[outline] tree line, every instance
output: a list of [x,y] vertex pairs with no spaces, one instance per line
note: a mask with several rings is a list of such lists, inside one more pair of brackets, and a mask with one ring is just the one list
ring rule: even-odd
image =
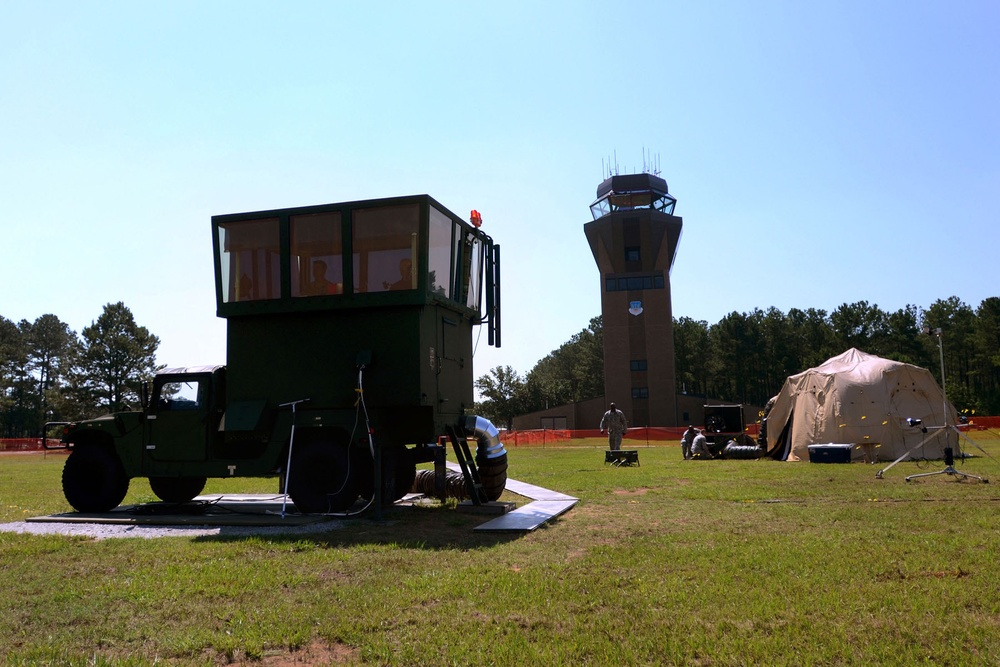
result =
[[159,338],[137,324],[131,312],[122,302],[106,305],[98,318],[78,334],[53,314],[42,315],[33,322],[22,320],[18,324],[0,315],[0,438],[39,437],[46,421],[71,421],[138,406],[141,385],[149,381],[157,369],[155,360]]
[[[975,309],[953,296],[922,309],[912,304],[891,313],[865,301],[842,305],[832,311],[792,308],[786,313],[774,307],[744,313],[732,312],[713,325],[686,317],[674,318],[675,366],[678,392],[738,403],[762,406],[779,391],[787,377],[811,368],[853,347],[875,355],[928,368],[941,383],[940,355],[943,351],[946,395],[961,413],[1000,414],[1000,297],[988,297]],[[509,426],[514,416],[603,395],[603,337],[601,317],[595,317],[588,327],[541,360],[522,378],[510,366],[496,367],[475,382],[483,399],[476,409],[485,417]]]

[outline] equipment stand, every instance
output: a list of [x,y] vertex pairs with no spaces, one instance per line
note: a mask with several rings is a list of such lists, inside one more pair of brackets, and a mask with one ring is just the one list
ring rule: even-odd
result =
[[288,455],[285,472],[284,489],[281,511],[281,518],[285,519],[286,505],[288,497],[288,485],[290,477],[290,471],[292,459],[292,452],[296,423],[296,409],[298,404],[309,401],[311,399],[302,399],[282,404],[278,407],[291,407],[292,417]]
[[954,475],[963,478],[968,478],[977,480],[981,482],[988,483],[988,481],[981,477],[956,470],[954,466],[954,456],[952,447],[944,447],[945,465],[944,469],[937,471],[912,475],[905,478],[905,481],[909,482],[913,479],[943,474]]
[[[946,423],[940,427],[923,427],[922,431],[927,434],[929,428],[943,433],[946,439],[950,431],[955,431],[957,444],[962,439],[970,440],[955,426],[947,423],[947,418],[949,414],[947,397],[945,385],[945,370],[943,350],[942,332],[940,328],[931,330],[925,326],[924,333],[928,334],[933,333],[937,338],[941,367],[942,417]],[[963,478],[975,479],[983,483],[988,483],[987,479],[977,476],[957,471],[954,467],[954,452],[946,440],[944,449],[945,461],[945,468],[939,471],[917,474],[906,477],[905,481],[909,482],[913,479],[942,474],[954,475]],[[887,466],[876,473],[876,479],[883,479],[883,473],[904,459],[914,450],[938,434],[934,433],[928,435],[915,447],[904,454]],[[921,425],[921,419],[907,419],[907,423],[911,426]]]

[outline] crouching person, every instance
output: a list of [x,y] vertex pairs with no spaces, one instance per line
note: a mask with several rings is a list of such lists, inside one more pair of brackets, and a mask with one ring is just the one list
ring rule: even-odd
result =
[[712,459],[713,457],[709,447],[707,438],[703,431],[698,431],[691,444],[691,459]]

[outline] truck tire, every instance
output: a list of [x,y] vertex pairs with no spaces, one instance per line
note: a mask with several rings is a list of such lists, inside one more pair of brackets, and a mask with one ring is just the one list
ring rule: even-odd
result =
[[358,497],[357,477],[351,473],[348,448],[327,442],[315,441],[306,443],[296,447],[293,453],[288,485],[288,492],[298,511],[305,513],[322,513],[341,512],[352,506]]
[[187,502],[200,494],[203,490],[207,481],[207,477],[149,477],[149,484],[154,494],[164,502],[173,503],[182,503]]
[[[382,504],[386,506],[391,505],[411,491],[416,477],[416,464],[410,451],[401,445],[396,447],[385,447],[381,453],[382,459]],[[363,454],[356,456],[356,467],[360,482],[359,490],[362,497],[369,501],[372,497],[374,488],[373,475],[373,464],[366,449]]]
[[396,455],[394,464],[391,469],[392,471],[392,483],[387,493],[388,497],[386,498],[390,503],[394,503],[407,494],[411,492],[416,476],[416,465],[407,449],[403,448]]
[[109,448],[98,445],[78,446],[74,448],[64,464],[62,479],[63,492],[70,505],[79,512],[107,512],[117,507],[126,496],[129,486],[129,480],[117,455]]

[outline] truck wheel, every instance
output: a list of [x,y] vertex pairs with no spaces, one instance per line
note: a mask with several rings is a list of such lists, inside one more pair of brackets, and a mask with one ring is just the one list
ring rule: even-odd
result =
[[416,476],[416,465],[408,449],[402,448],[396,455],[394,464],[392,467],[393,480],[391,496],[391,502],[395,502],[407,494],[411,492]]
[[[382,452],[382,504],[387,506],[392,504],[407,494],[411,492],[416,475],[416,465],[410,452],[404,447],[385,447]],[[361,480],[359,488],[362,497],[369,501],[372,497],[374,487],[373,478],[373,464],[366,449],[363,454],[355,457],[357,470]]]
[[72,507],[79,512],[107,512],[117,507],[127,495],[129,480],[119,459],[111,450],[104,446],[76,446],[67,459],[62,474],[62,484],[64,495]]
[[348,451],[346,447],[320,441],[304,443],[294,449],[288,484],[288,493],[299,511],[305,513],[318,513],[341,512],[352,506],[358,497],[358,490],[356,476],[351,474]]
[[149,477],[149,484],[154,494],[164,502],[173,503],[183,503],[191,500],[202,492],[207,482],[207,477]]

